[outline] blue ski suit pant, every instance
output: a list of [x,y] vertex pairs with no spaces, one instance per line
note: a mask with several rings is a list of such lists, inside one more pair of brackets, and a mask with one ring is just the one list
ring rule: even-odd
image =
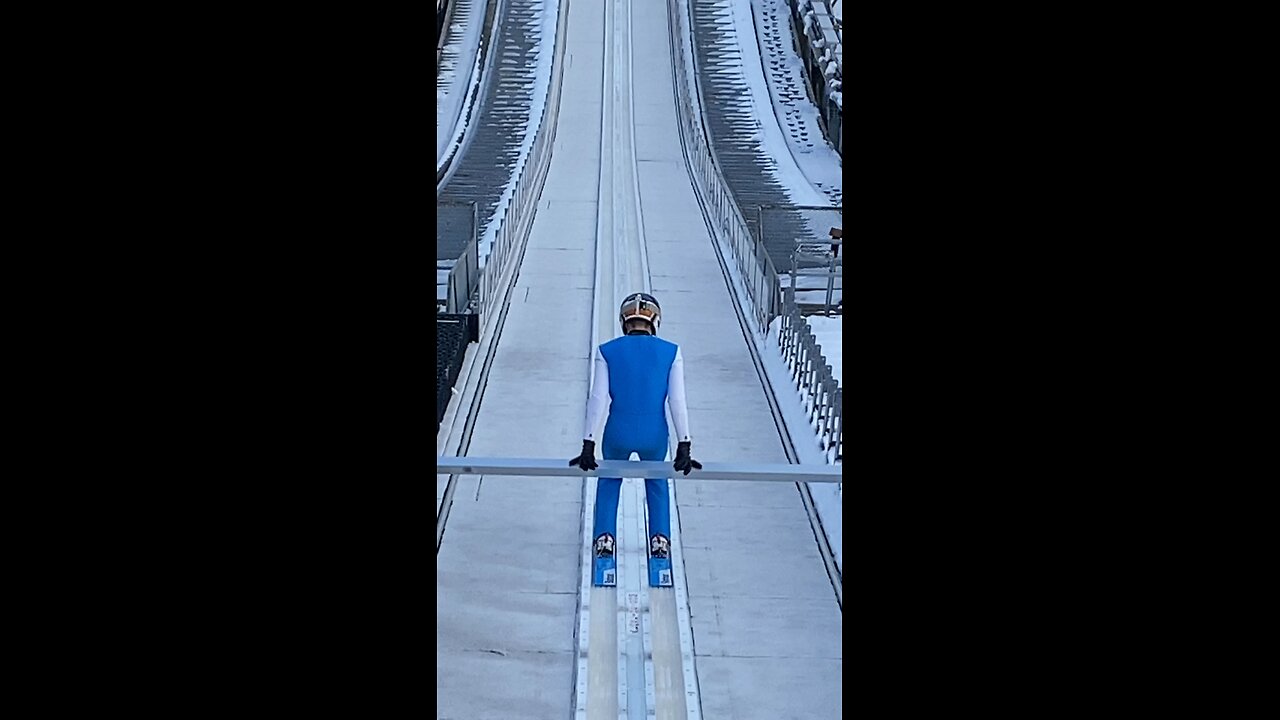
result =
[[[668,448],[667,424],[664,416],[650,417],[618,415],[610,415],[603,437],[603,458],[607,460],[629,460],[632,453],[637,453],[641,461],[664,461]],[[602,478],[598,479],[595,507],[593,538],[607,532],[616,538],[617,515],[621,478]],[[660,534],[670,539],[668,479],[645,479],[649,529],[649,537]]]

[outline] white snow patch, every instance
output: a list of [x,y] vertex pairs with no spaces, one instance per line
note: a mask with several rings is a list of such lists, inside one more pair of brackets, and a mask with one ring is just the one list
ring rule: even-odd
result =
[[[445,30],[456,38],[447,44],[442,55],[440,71],[437,77],[436,93],[437,121],[437,170],[456,152],[480,84],[480,36],[486,4],[485,0],[472,0],[469,15],[453,18],[450,27]],[[473,58],[469,68],[459,62],[465,58]],[[465,67],[468,72],[458,72]]]
[[771,172],[787,193],[792,203],[798,205],[831,205],[830,199],[813,187],[790,152],[785,135],[780,127],[776,115],[768,110],[774,105],[768,87],[756,38],[756,33],[751,4],[742,2],[729,2],[734,26],[733,30],[740,53],[738,61],[728,60],[720,64],[719,68],[736,70],[749,91],[741,100],[752,106],[760,134],[758,138],[766,155],[775,161],[769,165]]
[[[772,105],[775,126],[785,118],[794,118],[807,133],[811,143],[802,143],[789,133],[778,132],[784,142],[774,145],[770,137],[765,138],[765,150],[772,158],[790,156],[798,168],[806,186],[818,192],[824,187],[837,189],[842,196],[842,159],[825,138],[819,118],[819,110],[809,96],[801,58],[797,55],[790,34],[791,18],[783,0],[751,0],[754,8],[755,26],[760,50],[770,62],[780,64],[776,75],[763,71],[769,64],[761,65],[762,73],[769,87],[768,97]],[[783,100],[783,88],[777,86],[781,83],[800,89],[804,94],[804,101],[787,102]],[[765,38],[781,33],[780,52],[772,52],[773,44],[766,42]],[[830,205],[832,200],[824,194],[819,202],[805,202],[796,204]],[[772,17],[775,30],[771,31],[765,24],[765,17]],[[790,182],[798,182],[793,176],[784,186],[791,190]]]
[[479,262],[481,269],[485,266],[497,232],[502,222],[507,222],[505,209],[513,194],[517,183],[526,169],[533,143],[540,133],[544,110],[550,89],[551,74],[559,7],[557,0],[541,3],[542,19],[540,34],[535,40],[538,51],[529,111],[529,126],[523,137],[515,165],[496,205],[499,210],[493,214],[485,224],[479,240]]

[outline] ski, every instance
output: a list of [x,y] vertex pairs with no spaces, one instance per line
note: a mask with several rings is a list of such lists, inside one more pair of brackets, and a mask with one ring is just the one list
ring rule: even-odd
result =
[[599,587],[616,587],[617,581],[617,576],[615,552],[615,542],[612,534],[604,533],[595,540],[594,552],[595,556],[594,561],[593,585]]
[[657,534],[650,539],[649,555],[648,562],[650,587],[673,587],[672,570],[670,556],[670,541],[665,535]]
[[616,563],[614,557],[599,557],[595,558],[595,567],[594,571],[593,584],[598,587],[616,587]]

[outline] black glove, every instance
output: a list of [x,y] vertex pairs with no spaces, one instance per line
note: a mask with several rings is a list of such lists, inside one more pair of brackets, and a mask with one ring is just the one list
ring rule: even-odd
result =
[[673,466],[676,471],[683,471],[683,475],[688,475],[691,469],[702,469],[702,465],[697,461],[690,458],[691,445],[691,441],[683,441],[678,443],[677,451]]
[[594,441],[588,440],[584,440],[581,454],[569,461],[569,466],[578,466],[584,471],[588,471],[596,469],[599,467],[594,454],[595,445]]

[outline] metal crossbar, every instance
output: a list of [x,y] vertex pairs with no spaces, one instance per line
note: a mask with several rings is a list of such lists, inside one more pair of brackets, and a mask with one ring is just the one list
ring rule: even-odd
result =
[[810,482],[837,483],[842,481],[842,465],[749,464],[704,463],[702,470],[693,470],[687,476],[674,472],[671,462],[600,460],[598,469],[587,471],[567,465],[567,461],[558,459],[458,457],[437,456],[437,474],[536,476],[541,477],[558,476],[578,477],[669,478],[677,480],[721,480],[775,482]]

